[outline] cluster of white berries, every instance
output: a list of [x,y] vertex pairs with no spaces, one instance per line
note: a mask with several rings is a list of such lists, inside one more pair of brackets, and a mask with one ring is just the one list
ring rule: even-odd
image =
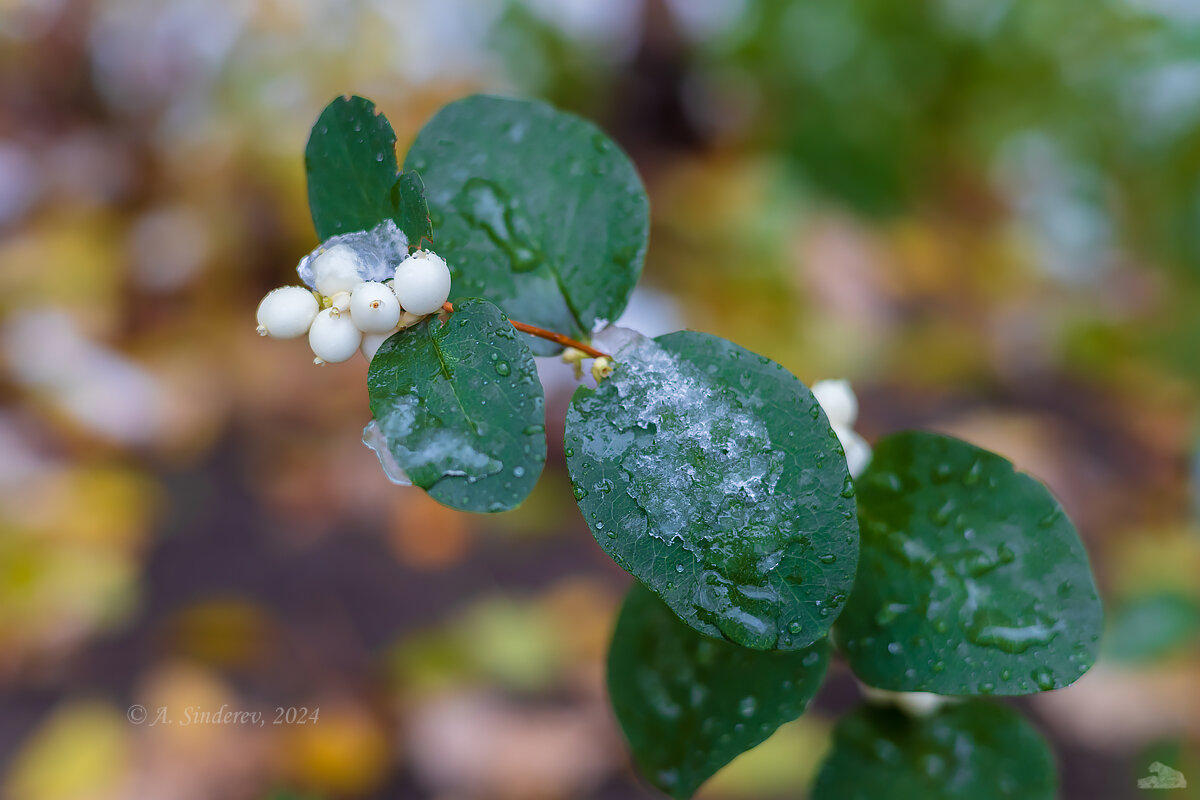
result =
[[344,362],[360,350],[369,361],[385,340],[400,329],[409,327],[442,307],[450,294],[451,276],[445,261],[432,252],[419,250],[405,258],[396,268],[391,281],[365,281],[362,277],[365,271],[358,252],[348,244],[337,244],[317,251],[310,263],[313,277],[313,290],[300,286],[285,286],[271,291],[262,300],[257,310],[258,333],[277,338],[296,338],[306,333],[317,364]]
[[849,471],[852,477],[857,478],[867,466],[873,453],[870,446],[854,429],[858,411],[857,397],[847,380],[822,380],[812,386],[812,392],[825,413],[845,452]]

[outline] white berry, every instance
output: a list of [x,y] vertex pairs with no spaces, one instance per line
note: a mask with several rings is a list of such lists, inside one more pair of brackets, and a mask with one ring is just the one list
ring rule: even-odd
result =
[[856,396],[848,380],[822,380],[813,385],[812,392],[832,425],[852,427],[857,419],[858,405]]
[[362,281],[361,264],[358,255],[350,245],[338,244],[326,249],[316,256],[312,263],[313,283],[317,292],[326,297],[330,297],[339,292],[350,292]]
[[319,303],[308,288],[294,286],[275,288],[264,297],[257,310],[258,333],[282,339],[293,338],[303,335],[308,330],[319,310]]
[[381,282],[361,282],[354,290],[350,299],[350,311],[353,323],[365,333],[378,334],[393,330],[400,320],[401,306],[391,288]]
[[365,333],[362,338],[361,351],[369,363],[372,360],[379,349],[388,338],[399,330],[397,327],[384,333]]
[[851,428],[836,424],[832,426],[842,445],[851,477],[856,478],[866,469],[872,457],[872,450],[869,444]]
[[895,706],[910,716],[915,717],[928,717],[935,713],[945,705],[955,702],[954,698],[926,692],[897,692],[878,689],[856,681],[867,702],[874,705],[887,706]]
[[445,261],[432,252],[419,250],[407,258],[396,268],[393,289],[401,305],[405,310],[415,314],[429,314],[439,310],[447,300],[451,286],[451,276]]
[[320,312],[313,322],[309,332],[309,343],[318,363],[339,363],[347,360],[357,351],[362,339],[362,333],[352,322],[350,314],[340,312],[333,307]]

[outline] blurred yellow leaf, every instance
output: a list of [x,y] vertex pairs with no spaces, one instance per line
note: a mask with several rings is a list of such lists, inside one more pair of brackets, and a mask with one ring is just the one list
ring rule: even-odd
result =
[[174,653],[190,657],[203,663],[219,666],[247,666],[264,662],[274,641],[276,625],[267,613],[252,603],[238,598],[211,598],[182,609],[167,622],[167,634]]
[[116,792],[127,772],[129,761],[128,725],[123,714],[106,703],[91,701],[73,701],[52,713],[15,756],[10,774],[5,782],[5,796],[10,800],[93,800],[117,796]]
[[287,727],[288,753],[292,771],[303,784],[318,792],[342,795],[361,794],[377,787],[386,776],[392,747],[377,723],[362,709],[348,704],[321,702],[319,706],[319,720]]
[[740,756],[719,772],[701,789],[699,797],[714,800],[721,798],[737,798],[743,800],[759,797],[785,796],[798,799],[803,796],[801,787],[810,786],[831,744],[831,727],[824,719],[808,714],[795,721],[782,726],[766,741]]

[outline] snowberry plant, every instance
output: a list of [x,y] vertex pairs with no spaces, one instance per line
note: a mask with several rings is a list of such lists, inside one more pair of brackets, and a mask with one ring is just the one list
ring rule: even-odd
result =
[[563,448],[577,504],[601,549],[636,579],[616,622],[608,663],[608,686],[614,711],[644,778],[675,798],[687,798],[718,769],[806,710],[836,649],[860,682],[868,703],[842,718],[812,793],[817,798],[1053,797],[1054,765],[1043,739],[1010,707],[978,697],[1020,695],[1066,687],[1095,662],[1102,618],[1093,576],[1074,527],[1047,489],[1000,456],[951,437],[907,430],[884,438],[872,449],[853,430],[858,405],[848,385],[834,380],[809,388],[773,360],[706,333],[681,331],[652,339],[605,323],[620,316],[641,273],[649,229],[648,197],[628,157],[594,125],[539,102],[475,95],[450,104],[425,124],[399,168],[390,123],[363,97],[339,97],[318,118],[306,150],[309,201],[320,245],[298,264],[302,283],[268,293],[258,311],[259,332],[282,338],[307,335],[317,363],[345,361],[361,349],[370,362],[367,388],[373,417],[363,434],[393,480],[417,486],[448,507],[474,512],[510,511],[530,494],[547,454],[544,400],[533,357],[560,355],[578,367],[591,358],[596,386],[580,385],[567,412]]

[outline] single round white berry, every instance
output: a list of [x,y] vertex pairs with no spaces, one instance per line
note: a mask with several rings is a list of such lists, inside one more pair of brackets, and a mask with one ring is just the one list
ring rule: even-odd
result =
[[379,349],[388,338],[399,330],[399,327],[382,333],[365,333],[362,340],[361,351],[369,363],[372,360]]
[[895,702],[898,708],[913,717],[926,717],[931,716],[952,700],[934,693],[924,692],[901,692]]
[[338,244],[322,251],[312,262],[313,282],[318,293],[329,298],[341,291],[350,292],[362,281],[361,264],[357,253],[350,245]]
[[848,380],[822,380],[813,385],[812,392],[833,426],[839,425],[852,427],[857,419],[858,405],[856,396]]
[[293,338],[303,335],[308,330],[319,310],[319,305],[311,291],[304,287],[287,286],[272,290],[263,299],[257,309],[258,330],[260,334],[282,339]]
[[451,276],[445,261],[432,252],[419,250],[406,258],[396,269],[393,289],[401,305],[405,310],[415,314],[430,314],[440,309],[447,299],[451,286]]
[[309,344],[319,362],[339,363],[345,361],[355,354],[362,340],[362,332],[354,325],[349,314],[340,312],[336,309],[331,308],[321,311],[316,317],[309,331]]
[[832,426],[842,445],[845,455],[849,472],[852,478],[858,478],[869,464],[872,457],[872,447],[850,427],[836,424]]
[[955,698],[924,692],[899,692],[877,689],[856,680],[860,690],[867,702],[873,705],[886,706],[895,706],[910,716],[915,717],[926,717],[935,713],[945,705],[956,702]]
[[365,333],[378,334],[394,330],[400,319],[401,307],[399,302],[389,286],[379,282],[362,282],[354,290],[350,300],[350,311],[354,324]]

